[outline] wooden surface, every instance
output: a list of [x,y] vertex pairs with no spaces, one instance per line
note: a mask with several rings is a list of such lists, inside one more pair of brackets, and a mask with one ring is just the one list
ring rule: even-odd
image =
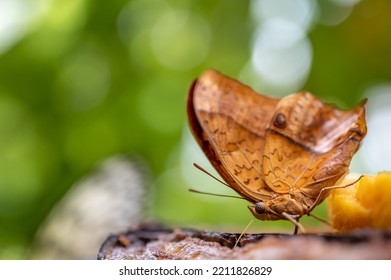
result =
[[358,231],[347,234],[301,234],[297,235],[285,234],[247,234],[242,237],[239,243],[235,246],[239,234],[195,230],[191,229],[171,229],[156,225],[139,227],[129,231],[108,237],[99,250],[98,259],[135,260],[178,259],[391,259],[391,231],[378,231],[372,230]]

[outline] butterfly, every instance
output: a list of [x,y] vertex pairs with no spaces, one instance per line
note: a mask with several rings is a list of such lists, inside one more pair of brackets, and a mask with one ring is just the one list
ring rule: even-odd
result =
[[365,116],[365,100],[352,109],[346,111],[324,103],[309,92],[300,92],[278,99],[259,94],[249,87],[214,70],[210,69],[197,78],[191,86],[188,97],[187,106],[188,121],[194,137],[213,166],[228,185],[251,204],[248,208],[255,218],[262,220],[288,220],[294,223],[296,233],[300,217],[307,215],[329,195],[331,190],[337,186],[348,172],[351,159],[359,147],[367,131]]

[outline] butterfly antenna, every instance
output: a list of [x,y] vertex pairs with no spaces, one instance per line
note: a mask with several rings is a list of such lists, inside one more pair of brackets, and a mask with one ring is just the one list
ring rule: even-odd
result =
[[201,191],[193,189],[189,189],[190,192],[192,192],[196,193],[209,195],[223,197],[233,198],[240,199],[245,199],[243,198],[238,196],[228,195],[222,194],[218,194],[206,192]]
[[230,187],[227,183],[221,180],[210,173],[203,168],[199,165],[197,163],[193,163],[194,166],[198,169],[211,177],[222,184],[228,187]]

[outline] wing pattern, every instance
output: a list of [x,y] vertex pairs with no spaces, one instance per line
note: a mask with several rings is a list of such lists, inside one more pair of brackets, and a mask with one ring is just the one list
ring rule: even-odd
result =
[[344,111],[323,103],[320,99],[306,92],[289,95],[281,99],[271,98],[257,93],[250,88],[213,70],[208,70],[194,82],[190,90],[187,107],[189,123],[195,137],[212,164],[229,186],[249,201],[255,204],[260,201],[272,204],[286,201],[287,205],[292,204],[292,199],[307,204],[315,201],[323,188],[334,185],[347,173],[351,158],[357,150],[366,133],[365,112],[365,101],[350,111]]

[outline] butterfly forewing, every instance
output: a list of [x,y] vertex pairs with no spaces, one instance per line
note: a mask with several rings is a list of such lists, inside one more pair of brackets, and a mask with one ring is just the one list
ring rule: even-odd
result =
[[232,188],[250,201],[268,200],[272,195],[269,188],[264,183],[261,172],[261,165],[265,133],[265,129],[271,118],[278,99],[261,96],[248,87],[224,76],[213,70],[209,70],[196,80],[189,97],[188,106],[188,113],[191,127],[206,155],[223,178]]

